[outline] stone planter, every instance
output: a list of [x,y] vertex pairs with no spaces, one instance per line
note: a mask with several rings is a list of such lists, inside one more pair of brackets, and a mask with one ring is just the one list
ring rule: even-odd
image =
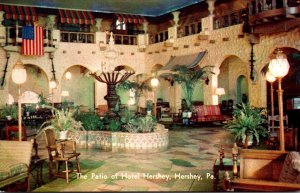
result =
[[121,132],[99,131],[81,131],[74,133],[70,132],[68,136],[72,139],[76,141],[78,148],[93,148],[108,151],[117,152],[140,153],[151,153],[163,151],[167,149],[169,142],[169,138],[168,129],[165,129],[163,125],[158,124],[154,132],[148,133],[133,133]]

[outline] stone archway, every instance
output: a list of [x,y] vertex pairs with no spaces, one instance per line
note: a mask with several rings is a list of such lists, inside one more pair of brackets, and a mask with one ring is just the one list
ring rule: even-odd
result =
[[[225,90],[225,95],[221,96],[221,101],[223,100],[227,100],[232,99],[235,103],[239,102],[236,100],[238,99],[237,92],[237,83],[238,77],[242,76],[247,80],[249,79],[247,78],[248,72],[248,68],[247,63],[243,62],[239,57],[232,55],[224,59],[220,66],[220,72],[218,76],[218,87],[226,89]],[[248,85],[248,80],[247,83]]]
[[[67,102],[74,103],[74,105],[78,105],[84,109],[89,109],[94,110],[95,106],[95,80],[89,74],[91,71],[87,68],[85,66],[79,65],[75,65],[71,66],[65,70],[61,79],[61,101],[63,102]],[[66,77],[67,72],[71,72],[71,78],[69,81]]]

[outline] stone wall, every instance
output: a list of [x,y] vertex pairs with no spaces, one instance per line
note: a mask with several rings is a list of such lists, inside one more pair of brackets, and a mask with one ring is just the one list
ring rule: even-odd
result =
[[[276,47],[290,47],[300,50],[300,38],[299,27],[289,32],[269,35],[260,37],[260,42],[254,46],[254,53],[256,78],[254,82],[250,80],[250,72],[249,61],[251,48],[249,42],[249,36],[246,34],[242,37],[242,25],[236,25],[230,27],[214,30],[209,29],[199,34],[204,35],[208,35],[208,39],[204,40],[198,40],[198,34],[175,39],[172,47],[166,47],[164,43],[159,43],[148,45],[145,52],[138,51],[138,46],[124,45],[115,45],[120,52],[120,56],[114,61],[119,65],[128,65],[135,69],[137,74],[147,72],[156,64],[160,64],[164,65],[169,60],[171,55],[182,55],[200,52],[207,49],[207,54],[200,63],[200,66],[213,65],[218,68],[229,57],[235,56],[236,60],[232,61],[232,66],[239,66],[239,68],[234,67],[229,69],[229,84],[236,82],[235,78],[242,74],[247,77],[248,87],[251,92],[249,92],[249,99],[254,106],[266,106],[266,81],[259,73],[263,66],[269,62],[269,55],[273,52]],[[65,70],[74,65],[81,65],[93,72],[101,68],[101,62],[104,61],[104,52],[100,50],[98,43],[92,44],[68,43],[59,42],[58,48],[54,53],[54,64],[58,81],[61,83]],[[47,75],[49,81],[52,76],[51,61],[49,58],[49,53],[45,53],[44,57],[23,56],[16,52],[11,52],[8,67],[8,72],[6,76],[6,82],[11,76],[11,70],[18,59],[21,59],[24,64],[30,64],[39,66]],[[203,85],[203,96],[205,104],[215,104],[218,97],[214,95],[214,89],[218,87],[218,75],[211,75],[209,85]],[[95,105],[106,104],[106,102],[103,98],[106,94],[106,84],[95,82],[95,99],[96,97]],[[181,91],[180,86],[175,84],[169,93],[175,93],[171,106],[176,110],[180,105]],[[8,96],[8,83],[0,91],[0,104],[6,103]],[[6,61],[6,56],[5,51],[1,48],[0,53],[1,70],[0,75],[2,77]],[[61,85],[60,83],[54,93],[54,102],[61,102]],[[232,95],[236,85],[229,85],[229,94]],[[208,17],[202,20],[203,26],[210,24],[206,21],[212,18]],[[230,76],[231,74],[236,76]]]

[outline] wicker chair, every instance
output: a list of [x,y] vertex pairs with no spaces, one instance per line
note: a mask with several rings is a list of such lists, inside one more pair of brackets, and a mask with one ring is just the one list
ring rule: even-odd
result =
[[[46,146],[48,151],[49,159],[49,174],[51,178],[53,175],[53,162],[57,163],[56,164],[56,171],[55,176],[63,178],[67,179],[66,180],[68,184],[69,182],[69,173],[74,172],[74,170],[70,170],[68,166],[72,158],[76,160],[76,165],[77,173],[80,173],[80,169],[79,158],[77,157],[81,154],[76,152],[76,142],[71,140],[57,141],[55,138],[55,133],[53,129],[46,129],[45,132],[46,142]],[[65,169],[66,169],[64,173],[59,171],[60,162],[65,163]]]

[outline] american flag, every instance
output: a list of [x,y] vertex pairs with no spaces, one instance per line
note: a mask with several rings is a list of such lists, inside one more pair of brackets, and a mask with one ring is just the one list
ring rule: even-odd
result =
[[24,26],[22,29],[22,54],[25,55],[30,55],[43,56],[44,54],[44,46],[43,31],[43,27],[39,26]]

